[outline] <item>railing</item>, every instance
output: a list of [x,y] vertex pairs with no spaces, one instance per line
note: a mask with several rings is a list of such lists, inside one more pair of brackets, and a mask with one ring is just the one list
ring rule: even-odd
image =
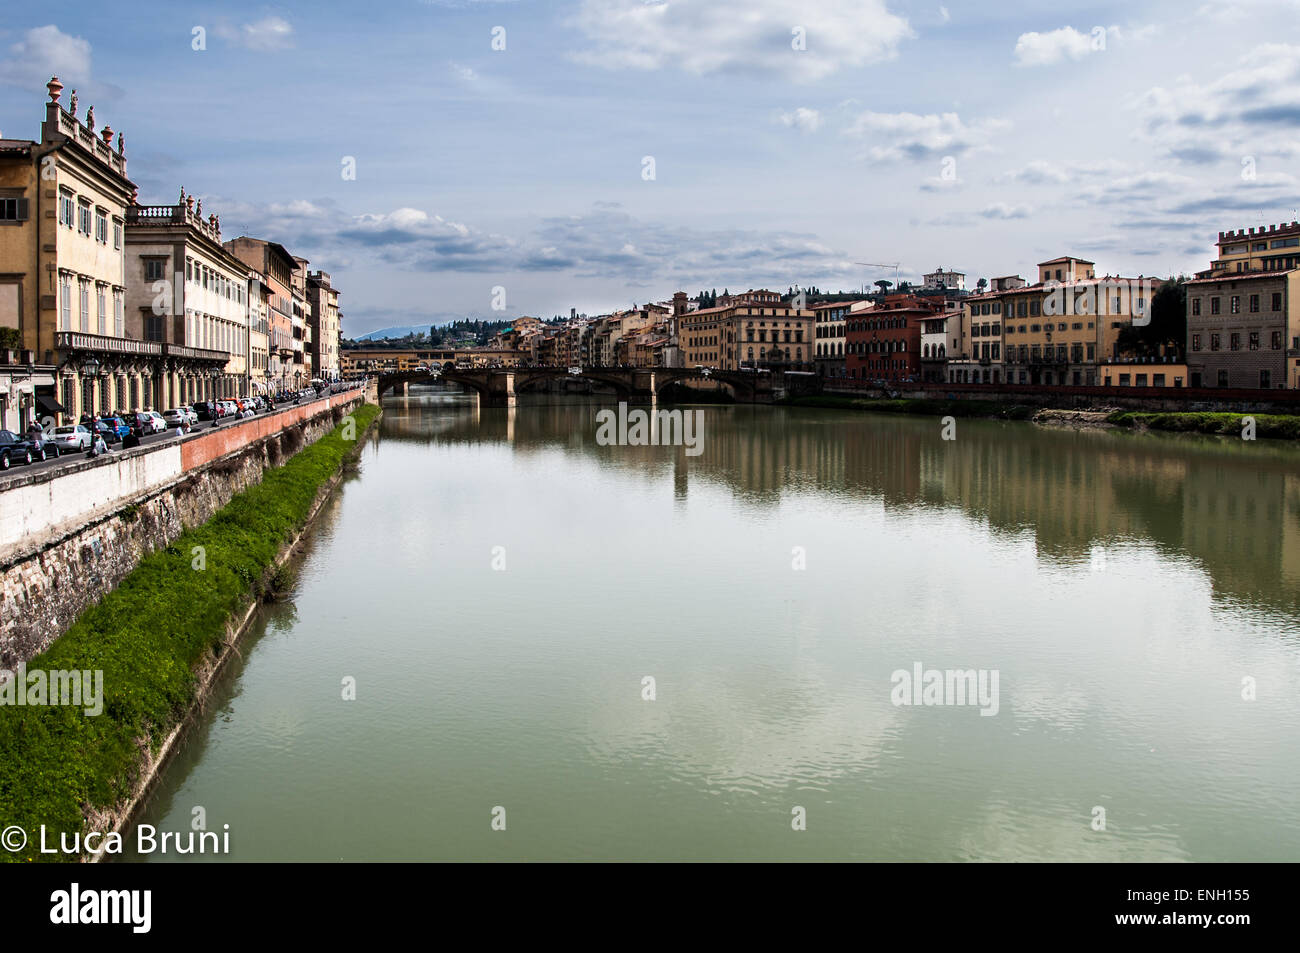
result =
[[55,334],[55,349],[60,350],[77,350],[150,355],[161,355],[163,346],[161,342],[153,342],[91,334],[82,332],[60,331]]
[[209,361],[225,363],[230,359],[229,353],[218,350],[199,348],[167,343],[163,345],[165,355],[172,358]]

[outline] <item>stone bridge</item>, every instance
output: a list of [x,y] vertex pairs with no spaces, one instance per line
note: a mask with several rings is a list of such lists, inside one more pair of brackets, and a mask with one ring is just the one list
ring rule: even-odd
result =
[[720,382],[727,387],[738,402],[771,402],[776,394],[795,382],[790,377],[797,377],[801,386],[810,375],[786,375],[778,371],[728,371],[704,368],[523,367],[486,369],[444,368],[431,370],[381,374],[378,383],[379,396],[390,390],[398,394],[405,394],[410,383],[445,382],[458,383],[479,393],[483,406],[507,406],[515,402],[517,393],[528,390],[541,383],[554,380],[580,380],[611,387],[620,401],[635,403],[651,403],[666,386],[688,380],[710,380]]

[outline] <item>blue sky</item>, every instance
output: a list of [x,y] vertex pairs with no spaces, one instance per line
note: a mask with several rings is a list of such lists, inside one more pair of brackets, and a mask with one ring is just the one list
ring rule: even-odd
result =
[[[346,333],[469,316],[491,317],[493,288],[506,288],[506,315],[605,311],[704,287],[853,288],[894,273],[856,262],[900,262],[902,278],[943,266],[977,277],[1033,272],[1034,263],[1064,253],[1095,259],[1100,272],[1159,275],[1205,267],[1218,230],[1300,218],[1300,0],[1250,0],[1200,7],[1195,3],[940,3],[887,0],[553,0],[397,0],[393,2],[284,4],[78,3],[10,9],[0,32],[0,133],[35,138],[50,73],[78,88],[79,102],[126,135],[129,170],[145,202],[172,202],[182,186],[220,216],[226,238],[245,233],[278,240],[332,274],[342,290]],[[346,156],[355,159],[355,180],[342,176]]]

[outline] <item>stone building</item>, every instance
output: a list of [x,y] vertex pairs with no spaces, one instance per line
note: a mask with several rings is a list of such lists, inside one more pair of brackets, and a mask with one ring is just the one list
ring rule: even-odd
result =
[[137,189],[128,177],[124,138],[107,124],[97,130],[93,105],[79,118],[76,90],[63,102],[63,84],[54,76],[46,86],[49,94],[40,140],[0,140],[0,324],[12,328],[33,366],[51,369],[32,390],[43,399],[42,416],[74,420],[83,413],[166,406],[175,365],[163,343],[129,335],[124,312],[127,284],[124,230],[127,208],[133,204]]
[[222,246],[219,220],[211,212],[205,220],[201,202],[182,191],[176,204],[160,206],[133,205],[126,210],[127,289],[125,315],[128,336],[163,345],[168,361],[167,406],[215,398],[237,397],[247,393],[249,336],[249,268]]
[[815,312],[808,308],[800,309],[784,302],[778,293],[765,290],[751,290],[743,293],[722,296],[718,307],[697,310],[677,316],[679,341],[684,368],[701,366],[729,370],[756,368],[802,371],[815,371]]
[[[267,360],[266,379],[273,392],[302,385],[302,362],[295,362],[295,340],[301,344],[301,333],[295,338],[294,325],[295,301],[292,284],[296,261],[285,247],[275,242],[243,236],[224,243],[224,247],[239,260],[262,276],[264,284],[262,294],[267,313]],[[302,323],[302,306],[299,298],[298,319]]]
[[340,319],[338,307],[339,291],[332,286],[330,275],[323,271],[308,273],[306,283],[307,303],[311,317],[310,356],[315,375],[323,379],[334,380],[340,376],[340,364],[339,357]]
[[1270,271],[1226,272],[1220,277],[1195,279],[1187,282],[1187,357],[1191,386],[1268,389],[1295,386],[1296,368],[1300,366],[1300,322],[1292,315],[1300,315],[1300,269]]

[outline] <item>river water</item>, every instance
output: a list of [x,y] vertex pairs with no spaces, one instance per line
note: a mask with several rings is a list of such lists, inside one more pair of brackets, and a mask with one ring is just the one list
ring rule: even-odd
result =
[[[700,455],[675,447],[598,445],[595,402],[523,402],[515,410],[479,409],[473,397],[433,390],[385,401],[384,419],[312,534],[290,600],[268,608],[140,817],[161,830],[188,832],[200,807],[208,830],[230,829],[230,860],[682,860],[739,859],[1220,861],[1300,859],[1300,454],[1292,447],[1225,439],[1050,430],[1023,423],[960,421],[947,441],[937,419],[749,406],[706,406]],[[947,669],[983,675],[984,699],[945,692]],[[901,683],[919,667],[944,679],[930,705]]]

